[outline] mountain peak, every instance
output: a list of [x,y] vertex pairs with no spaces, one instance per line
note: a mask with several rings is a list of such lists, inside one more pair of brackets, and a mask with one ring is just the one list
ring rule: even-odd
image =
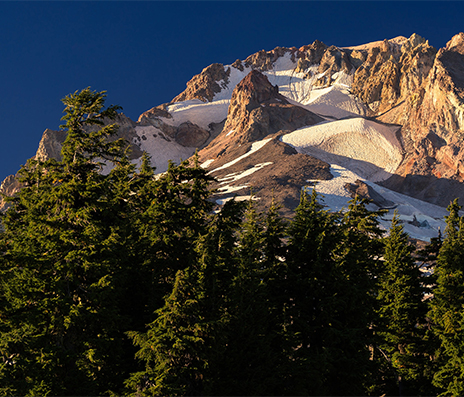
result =
[[462,32],[461,32],[456,35],[452,37],[452,38],[446,45],[446,50],[451,51],[460,52],[458,53],[464,54],[464,33]]
[[231,100],[231,105],[228,111],[245,107],[247,111],[251,111],[265,102],[274,102],[289,103],[279,92],[278,87],[271,84],[266,76],[257,70],[252,70],[236,87],[233,92]]

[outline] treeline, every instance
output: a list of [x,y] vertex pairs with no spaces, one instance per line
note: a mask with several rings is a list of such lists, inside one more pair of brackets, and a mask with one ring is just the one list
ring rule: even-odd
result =
[[[396,216],[386,237],[378,226],[379,213],[368,211],[364,200],[354,199],[344,213],[329,213],[320,203],[314,189],[311,195],[304,193],[290,223],[279,216],[276,202],[266,213],[258,213],[251,202],[228,201],[219,212],[213,212],[208,174],[197,164],[171,165],[165,174],[157,176],[146,154],[138,168],[128,160],[125,142],[111,138],[117,128],[102,121],[116,116],[117,107],[104,108],[104,94],[87,89],[64,97],[67,138],[63,145],[62,160],[30,161],[19,171],[24,188],[10,200],[10,208],[1,218],[3,229],[0,236],[0,395],[6,395],[312,395],[464,395],[464,227],[457,202],[450,205],[445,237],[434,239],[423,251],[415,251]],[[106,173],[103,161],[113,166]]]

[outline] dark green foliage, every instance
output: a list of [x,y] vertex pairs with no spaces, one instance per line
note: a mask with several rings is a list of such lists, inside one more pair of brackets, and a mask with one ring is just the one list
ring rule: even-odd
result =
[[381,372],[386,379],[391,378],[385,385],[385,392],[401,395],[417,395],[430,393],[433,389],[429,379],[427,382],[428,365],[433,351],[427,350],[425,342],[427,331],[426,313],[427,307],[424,298],[425,289],[423,285],[424,280],[413,256],[414,248],[408,241],[408,237],[399,221],[396,212],[391,223],[389,236],[385,238],[385,247],[383,268],[379,275],[378,298],[378,317],[376,324],[377,341],[375,354],[377,359],[381,361],[380,366],[385,369]]
[[434,374],[433,383],[442,390],[444,395],[464,395],[464,364],[461,359],[464,355],[464,336],[463,332],[464,322],[464,313],[463,309],[464,301],[464,241],[463,218],[458,214],[461,208],[455,200],[448,208],[449,214],[446,218],[447,226],[444,239],[437,260],[435,269],[436,277],[436,286],[433,291],[434,296],[430,304],[430,317],[433,323],[433,330],[440,340],[440,345],[437,356],[438,371]]
[[[0,245],[0,395],[306,395],[429,394],[459,395],[464,393],[463,338],[464,254],[463,221],[456,201],[450,206],[445,239],[437,238],[416,255],[395,215],[388,238],[384,238],[377,219],[384,213],[368,211],[366,200],[353,199],[343,214],[326,211],[314,189],[310,196],[303,190],[294,218],[288,223],[279,216],[276,202],[266,213],[257,213],[252,199],[247,203],[231,200],[215,213],[208,186],[211,179],[193,157],[191,163],[170,164],[167,172],[157,176],[146,153],[138,169],[127,157],[128,143],[114,138],[117,127],[108,123],[116,115],[117,107],[104,108],[104,94],[86,89],[64,98],[67,137],[60,160],[30,161],[19,171],[24,188],[10,200],[11,208],[1,216]],[[422,276],[418,264],[430,274]]]
[[[0,353],[5,364],[0,372],[2,394],[16,394],[93,395],[120,390],[129,370],[134,370],[133,358],[135,351],[125,334],[128,330],[142,330],[160,303],[182,262],[193,250],[193,236],[203,226],[202,218],[211,208],[207,186],[209,179],[199,166],[171,166],[166,175],[155,180],[146,155],[138,172],[124,153],[125,141],[112,139],[117,126],[103,124],[116,114],[116,107],[103,108],[105,94],[84,90],[64,98],[67,138],[63,145],[62,162],[30,160],[20,172],[24,187],[17,196],[11,199],[11,207],[3,218],[4,231],[1,236],[0,287],[1,304],[0,311]],[[113,167],[109,173],[103,174],[104,161]]]
[[189,262],[184,262],[185,268],[177,272],[174,287],[171,294],[166,298],[164,306],[156,311],[157,319],[149,325],[147,332],[130,332],[129,335],[140,349],[136,356],[145,363],[145,370],[133,374],[126,383],[128,388],[142,395],[199,395],[205,393],[213,394],[216,387],[215,383],[220,381],[216,376],[221,359],[224,355],[226,331],[231,315],[227,312],[229,291],[235,263],[233,252],[235,240],[235,233],[240,223],[241,208],[233,201],[226,204],[220,213],[211,219],[204,235],[198,237],[195,253],[198,255]]
[[[20,172],[21,180],[25,186],[11,202],[12,206],[4,218],[4,253],[1,264],[2,290],[3,299],[0,349],[3,357],[14,357],[14,364],[4,368],[0,376],[11,380],[0,382],[8,387],[2,392],[20,394],[32,393],[45,394],[89,394],[110,389],[123,366],[121,325],[125,321],[116,304],[119,297],[119,279],[122,265],[119,254],[121,238],[109,197],[112,188],[107,178],[100,174],[99,156],[121,156],[122,143],[118,141],[107,143],[100,149],[96,149],[95,144],[115,133],[115,126],[105,127],[97,133],[86,134],[83,129],[86,125],[100,124],[100,117],[113,115],[114,109],[102,109],[104,95],[87,89],[63,99],[69,112],[65,115],[68,137],[63,146],[63,162],[30,160]],[[69,137],[76,136],[76,142]]]

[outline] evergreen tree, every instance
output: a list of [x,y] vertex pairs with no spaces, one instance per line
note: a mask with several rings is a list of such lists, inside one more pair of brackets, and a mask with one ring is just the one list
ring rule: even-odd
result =
[[[433,388],[426,378],[427,364],[430,360],[430,351],[428,355],[425,340],[427,330],[425,317],[427,309],[424,300],[424,288],[420,271],[413,256],[414,248],[408,241],[408,237],[400,223],[396,211],[391,224],[389,236],[385,238],[385,246],[383,268],[380,273],[377,299],[379,304],[377,325],[376,329],[379,340],[377,347],[381,352],[377,355],[382,361],[386,361],[385,366],[396,375],[391,388],[383,391],[387,393],[398,393],[398,395],[416,395],[429,393]],[[387,371],[383,377],[389,376]]]
[[334,258],[335,263],[334,270],[335,278],[332,285],[336,310],[331,321],[334,330],[332,340],[333,348],[326,352],[330,358],[331,369],[327,384],[330,386],[326,394],[337,395],[358,395],[366,393],[365,382],[371,368],[369,349],[372,343],[372,323],[374,318],[375,284],[378,263],[381,253],[381,245],[379,241],[382,231],[379,226],[378,218],[383,212],[374,212],[367,209],[367,200],[361,200],[356,196],[350,203],[338,225],[338,238]]
[[[278,350],[278,336],[275,324],[276,319],[271,317],[270,302],[270,296],[275,292],[269,289],[269,273],[275,269],[270,269],[269,264],[275,265],[271,256],[272,250],[277,249],[277,242],[272,240],[276,238],[275,231],[264,229],[264,216],[256,211],[254,203],[250,198],[238,236],[237,243],[234,252],[236,258],[227,300],[227,311],[230,315],[227,327],[224,331],[226,336],[224,354],[216,367],[218,371],[216,375],[214,394],[229,395],[272,395],[283,391],[281,387],[282,382],[278,364],[282,361],[282,352]],[[278,228],[277,222],[274,222],[274,227]]]
[[464,314],[463,310],[464,300],[464,240],[463,219],[459,214],[461,208],[456,199],[448,208],[449,214],[446,218],[447,225],[444,240],[438,256],[435,268],[436,286],[433,291],[433,297],[431,301],[429,315],[432,321],[434,333],[439,337],[440,345],[437,355],[438,370],[434,376],[433,383],[443,391],[442,395],[464,395],[464,364],[462,360],[464,356],[464,336],[462,331],[464,326]]
[[231,284],[236,263],[234,256],[236,237],[242,211],[242,204],[231,201],[226,203],[220,213],[212,216],[205,234],[198,236],[196,246],[196,257],[189,262],[184,262],[185,266],[184,270],[178,270],[173,290],[166,298],[164,306],[156,311],[157,318],[148,325],[146,332],[130,332],[129,336],[139,348],[137,356],[145,365],[145,369],[133,374],[126,382],[127,389],[138,395],[179,395],[222,394],[227,391],[217,392],[221,374],[221,361],[224,357],[227,334],[226,330],[231,317],[227,310]]
[[333,372],[333,367],[336,361],[341,359],[343,354],[339,349],[338,341],[344,325],[337,322],[337,318],[343,309],[343,302],[345,298],[339,295],[337,290],[340,276],[335,259],[335,253],[340,237],[337,225],[338,217],[326,211],[318,201],[316,193],[314,189],[311,196],[303,191],[295,216],[289,228],[289,239],[287,257],[287,273],[282,281],[286,286],[287,299],[284,304],[285,322],[284,327],[290,343],[287,350],[289,362],[293,367],[290,372],[293,378],[294,386],[293,394],[324,395],[331,393]]
[[[123,156],[124,141],[107,139],[116,132],[116,125],[104,125],[103,118],[115,116],[117,107],[103,108],[105,94],[86,89],[62,99],[66,106],[64,118],[68,134],[63,146],[63,162],[51,160],[45,162],[30,160],[20,172],[22,182],[25,186],[11,202],[12,206],[4,216],[3,253],[0,264],[2,307],[0,354],[5,358],[11,358],[10,365],[3,365],[0,371],[0,382],[3,394],[98,394],[115,387],[124,364],[121,352],[123,335],[119,330],[125,320],[118,309],[121,256],[121,240],[116,225],[118,220],[110,207],[112,188],[106,177],[101,174],[104,159],[115,162]],[[97,126],[96,130],[85,131],[88,126]]]

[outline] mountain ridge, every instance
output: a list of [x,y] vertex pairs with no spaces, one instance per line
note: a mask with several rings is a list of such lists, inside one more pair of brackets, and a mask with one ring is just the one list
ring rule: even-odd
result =
[[[445,47],[437,50],[417,34],[350,47],[329,46],[317,40],[299,48],[278,47],[270,51],[262,50],[230,65],[212,64],[187,82],[185,90],[170,101],[142,113],[136,123],[122,114],[117,119],[121,134],[132,144],[132,161],[139,162],[143,150],[150,154],[158,173],[166,169],[168,160],[178,161],[189,158],[197,149],[204,167],[219,180],[218,203],[237,195],[246,199],[251,189],[264,209],[275,191],[288,210],[294,209],[297,192],[312,180],[328,181],[336,178],[328,170],[336,164],[354,172],[378,194],[381,189],[389,189],[445,208],[452,196],[464,197],[464,145],[461,137],[464,125],[464,34],[460,33],[451,38]],[[60,146],[60,133],[46,130],[36,158],[56,157]],[[7,178],[0,187],[0,191],[10,194],[14,193],[14,178]],[[420,208],[415,208],[413,216],[434,217],[422,213]],[[345,189],[347,198],[355,190]],[[299,142],[289,139],[298,135]]]

